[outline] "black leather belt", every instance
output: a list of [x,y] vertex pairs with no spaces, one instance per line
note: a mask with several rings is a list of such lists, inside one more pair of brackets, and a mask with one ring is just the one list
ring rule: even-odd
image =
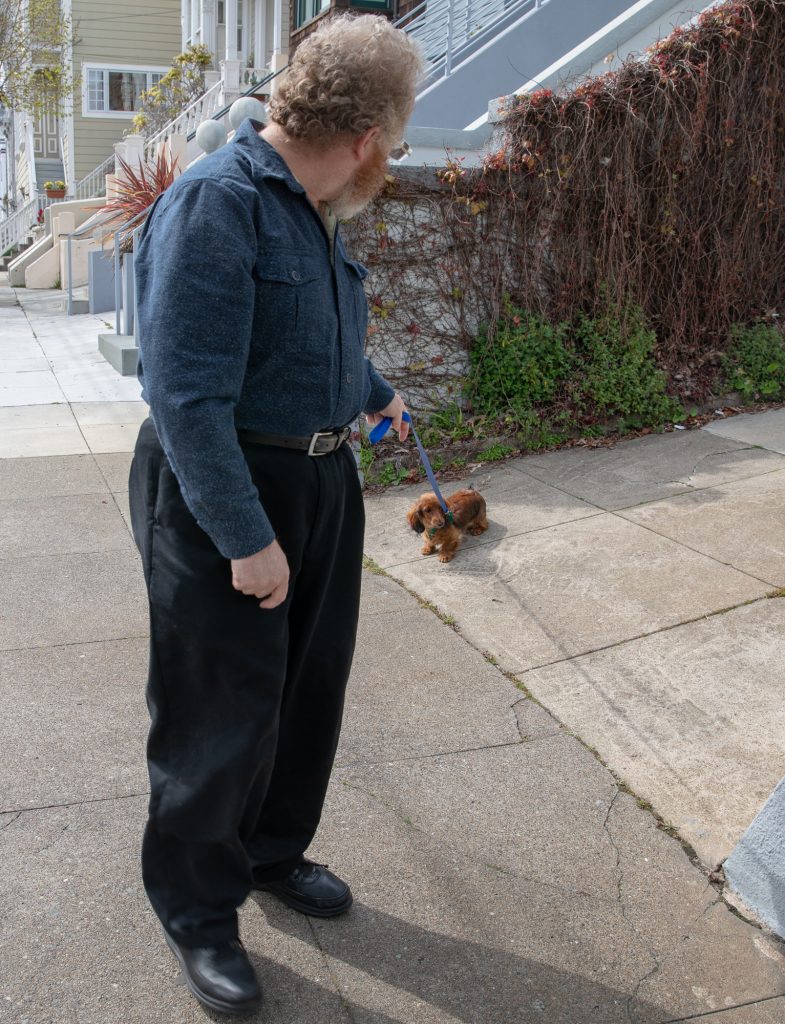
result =
[[241,442],[257,445],[269,445],[304,451],[309,455],[315,456],[328,454],[334,451],[349,438],[351,431],[351,426],[345,426],[339,430],[318,432],[308,437],[297,437],[260,433],[244,429],[237,429],[238,438]]

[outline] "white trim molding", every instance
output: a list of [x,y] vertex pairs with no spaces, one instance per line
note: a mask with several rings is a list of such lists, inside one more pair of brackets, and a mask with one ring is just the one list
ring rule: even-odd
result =
[[[115,62],[107,63],[91,62],[82,62],[81,69],[82,114],[83,118],[116,119],[132,119],[139,111],[131,110],[114,110],[107,108],[108,98],[108,74],[113,72],[145,74],[147,78],[146,90],[154,84],[153,76],[163,77],[171,68],[162,66],[128,65]],[[90,71],[103,72],[102,95],[104,106],[103,110],[89,109]]]

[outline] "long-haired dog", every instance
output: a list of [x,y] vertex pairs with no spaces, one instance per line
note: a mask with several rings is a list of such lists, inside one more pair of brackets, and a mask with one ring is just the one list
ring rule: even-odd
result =
[[430,555],[440,548],[439,561],[445,563],[453,560],[464,532],[477,537],[487,530],[486,503],[482,495],[473,489],[461,489],[445,499],[448,509],[447,515],[443,510],[434,492],[423,494],[407,513],[407,519],[412,529],[418,533],[425,533],[422,555]]

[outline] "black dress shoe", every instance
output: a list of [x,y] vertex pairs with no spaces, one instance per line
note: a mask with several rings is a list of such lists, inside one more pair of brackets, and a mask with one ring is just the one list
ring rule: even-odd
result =
[[212,1009],[229,1014],[240,1014],[252,1012],[261,1005],[262,995],[254,970],[239,939],[218,945],[193,948],[181,946],[164,930],[166,941],[179,961],[187,986],[200,1001]]
[[255,888],[273,893],[288,906],[310,916],[325,918],[336,916],[348,910],[352,904],[353,898],[349,886],[323,865],[305,860],[292,871],[283,881],[255,882]]

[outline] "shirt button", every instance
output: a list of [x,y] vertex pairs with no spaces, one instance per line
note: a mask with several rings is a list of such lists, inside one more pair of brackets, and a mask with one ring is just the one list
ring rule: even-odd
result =
[[349,373],[347,373],[346,378],[347,383],[351,384],[352,380],[352,375]]
[[299,281],[301,277],[300,273],[296,270],[292,270],[291,273],[292,280]]

